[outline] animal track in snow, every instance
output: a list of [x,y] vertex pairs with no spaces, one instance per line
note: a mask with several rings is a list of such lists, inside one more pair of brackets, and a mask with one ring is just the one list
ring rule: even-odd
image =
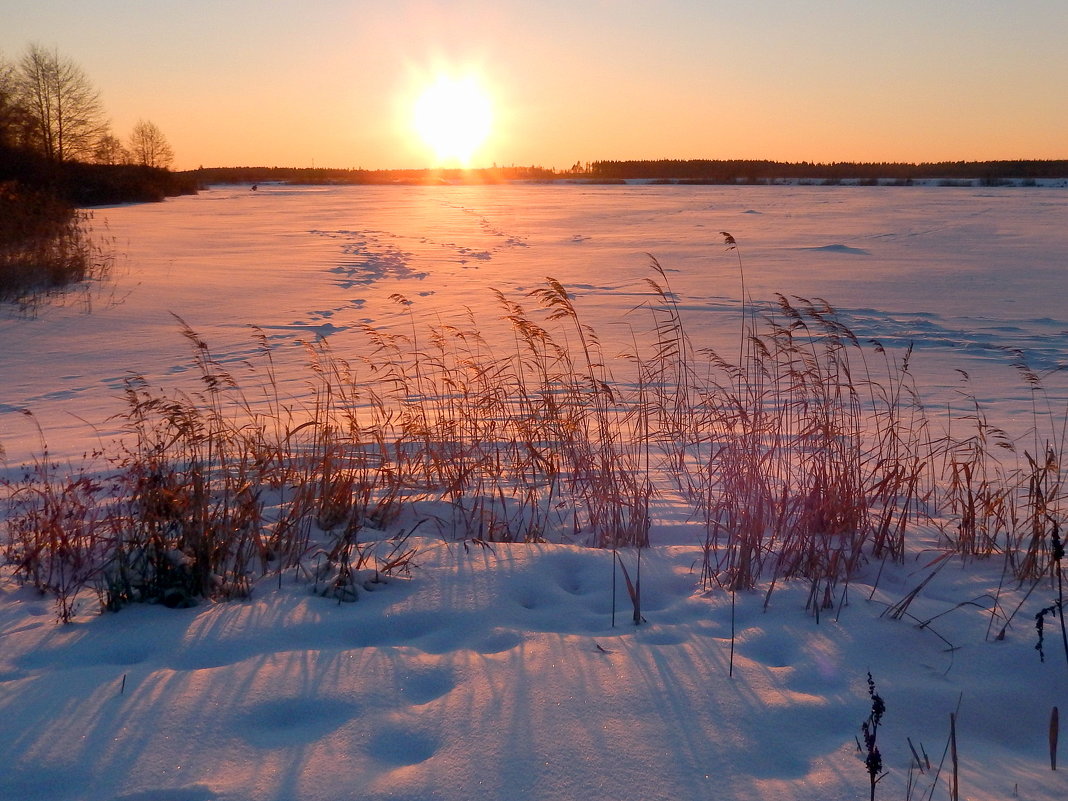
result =
[[426,733],[405,725],[390,723],[376,730],[367,748],[368,754],[381,762],[398,767],[414,765],[428,760],[436,753],[438,746],[436,739]]
[[242,713],[240,723],[233,728],[252,745],[263,748],[279,748],[315,742],[359,715],[361,707],[349,701],[337,698],[318,697],[281,698],[255,704]]
[[492,630],[484,636],[477,639],[472,644],[472,650],[484,655],[489,655],[507,652],[523,643],[523,638],[518,632],[508,629],[498,628]]
[[421,706],[432,702],[446,695],[456,687],[456,678],[452,670],[446,667],[436,666],[426,667],[417,665],[398,674],[399,691],[402,698],[412,705]]

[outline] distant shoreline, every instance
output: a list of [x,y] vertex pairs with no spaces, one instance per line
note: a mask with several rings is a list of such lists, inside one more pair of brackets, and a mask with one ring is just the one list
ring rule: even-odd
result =
[[563,183],[597,185],[744,185],[977,186],[1068,186],[1068,160],[1032,160],[912,164],[892,163],[790,163],[763,161],[662,160],[658,161],[610,161],[578,163],[566,171],[530,165],[471,169],[428,169],[382,170],[270,167],[230,167],[200,168],[180,173],[202,186],[214,184],[367,185],[477,185],[523,183]]
[[967,188],[1032,188],[1047,189],[1068,188],[1068,178],[1028,179],[1000,179],[995,183],[978,178],[968,179],[919,179],[911,180],[889,179],[864,180],[852,179],[792,179],[788,178],[732,183],[695,180],[645,179],[589,180],[570,178],[551,179],[518,179],[503,181],[444,180],[372,181],[343,181],[267,180],[259,181],[239,180],[233,181],[225,180],[211,181],[200,184],[201,189],[217,186],[246,186],[269,191],[270,187],[321,187],[325,186],[410,187],[514,186],[661,187],[854,187],[862,188],[881,187],[891,188],[908,187]]

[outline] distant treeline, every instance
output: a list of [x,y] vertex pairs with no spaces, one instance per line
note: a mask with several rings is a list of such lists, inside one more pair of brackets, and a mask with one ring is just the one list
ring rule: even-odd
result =
[[642,180],[678,183],[720,184],[770,183],[791,180],[830,183],[848,181],[873,184],[884,180],[903,184],[914,180],[977,181],[990,185],[1011,181],[1043,179],[1068,179],[1068,160],[1033,160],[923,163],[877,162],[794,163],[765,160],[661,160],[602,161],[579,163],[565,170],[535,166],[511,166],[467,170],[451,169],[368,170],[357,169],[259,167],[203,168],[179,174],[201,185],[234,183],[345,184],[484,184],[517,181],[543,182],[569,180],[597,183],[614,183],[629,180]]
[[926,163],[874,162],[867,163],[847,162],[822,163],[808,162],[793,163],[764,160],[663,160],[593,161],[581,169],[584,175],[599,180],[648,179],[725,184],[744,183],[767,183],[778,180],[795,179],[819,181],[850,181],[873,182],[887,180],[906,182],[910,180],[977,180],[991,184],[1018,179],[1068,179],[1068,160],[1041,160],[969,161]]
[[12,183],[50,194],[75,206],[90,206],[129,202],[159,201],[169,196],[197,192],[197,182],[186,175],[175,173],[161,168],[130,164],[93,164],[76,161],[56,162],[29,150],[13,147],[0,143],[0,184]]

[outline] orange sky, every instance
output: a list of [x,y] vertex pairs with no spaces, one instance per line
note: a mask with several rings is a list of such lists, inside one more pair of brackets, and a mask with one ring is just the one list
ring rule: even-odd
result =
[[431,166],[436,154],[412,129],[416,96],[441,76],[475,76],[492,103],[493,129],[471,159],[474,166],[521,164],[567,167],[576,161],[636,158],[765,158],[790,161],[978,160],[1008,158],[1068,158],[1068,105],[1062,100],[1068,80],[1068,4],[1061,0],[770,0],[742,3],[719,0],[550,0],[528,1],[317,0],[302,4],[261,0],[96,0],[89,4],[44,0],[0,0],[0,54],[14,61],[31,41],[53,48],[80,64],[98,87],[116,133],[124,137],[140,117],[161,127],[176,152],[177,167],[263,165],[391,168]]

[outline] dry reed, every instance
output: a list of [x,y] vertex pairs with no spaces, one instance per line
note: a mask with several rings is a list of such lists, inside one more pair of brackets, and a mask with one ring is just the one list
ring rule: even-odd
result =
[[307,345],[307,394],[283,398],[266,336],[254,330],[261,354],[241,381],[219,364],[202,338],[179,319],[197,368],[198,386],[168,393],[154,392],[137,376],[127,381],[124,445],[110,460],[110,480],[93,479],[87,468],[61,476],[46,458],[19,480],[5,482],[4,557],[21,578],[57,595],[61,619],[69,619],[80,588],[94,587],[106,609],[141,600],[185,606],[198,598],[247,596],[258,577],[292,570],[341,599],[355,598],[361,581],[407,570],[415,556],[405,537],[418,525],[451,538],[488,542],[566,541],[616,549],[648,546],[652,504],[659,496],[683,497],[704,527],[703,583],[736,591],[796,578],[810,584],[809,605],[815,615],[841,602],[845,588],[867,560],[903,559],[914,524],[941,518],[945,549],[972,558],[1000,555],[1017,578],[1046,575],[1052,565],[1047,523],[1063,516],[1060,468],[1064,429],[1036,374],[1020,367],[1034,394],[1035,440],[1016,463],[1016,448],[970,395],[971,408],[936,437],[910,372],[911,348],[896,357],[876,341],[860,342],[826,300],[782,297],[761,307],[746,298],[737,362],[691,340],[665,270],[654,260],[631,351],[613,361],[567,289],[553,278],[521,299],[494,293],[512,337],[504,348],[487,343],[472,314],[445,322],[421,320],[406,297],[392,297],[408,317],[404,333],[364,327],[367,348],[345,359],[322,342]]

